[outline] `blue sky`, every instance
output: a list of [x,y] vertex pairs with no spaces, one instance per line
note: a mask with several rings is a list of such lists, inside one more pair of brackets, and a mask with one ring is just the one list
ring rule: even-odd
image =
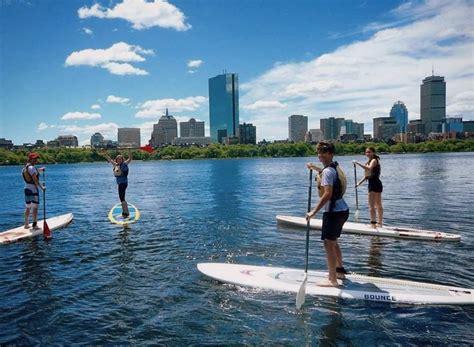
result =
[[303,114],[309,117],[309,128],[319,128],[319,118],[342,117],[365,123],[366,132],[372,132],[372,118],[387,115],[397,99],[406,103],[410,119],[419,119],[419,85],[435,66],[435,74],[444,76],[447,83],[447,114],[462,115],[465,120],[474,120],[474,2],[470,0],[438,1],[367,1],[197,0],[176,1],[142,0],[57,1],[51,0],[0,0],[0,135],[18,144],[70,134],[77,135],[81,144],[86,144],[94,132],[99,131],[109,139],[116,140],[117,127],[141,127],[143,144],[149,140],[152,128],[167,107],[179,121],[186,121],[191,117],[204,120],[209,127],[208,102],[208,79],[225,71],[238,73],[240,80],[240,120],[256,124],[258,139],[284,139],[288,137],[288,115]]

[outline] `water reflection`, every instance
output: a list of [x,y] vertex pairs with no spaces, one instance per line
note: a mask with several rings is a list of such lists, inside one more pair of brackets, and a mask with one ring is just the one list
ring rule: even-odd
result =
[[382,261],[383,256],[382,253],[383,244],[379,237],[372,237],[370,243],[368,261],[367,259],[368,269],[368,276],[379,276],[383,266]]
[[334,298],[325,298],[325,303],[329,304],[329,311],[327,315],[329,319],[328,323],[322,326],[320,336],[319,345],[328,346],[337,346],[343,344],[350,345],[350,339],[344,335],[344,328],[346,324],[344,320],[343,315],[341,312],[341,306],[338,299]]

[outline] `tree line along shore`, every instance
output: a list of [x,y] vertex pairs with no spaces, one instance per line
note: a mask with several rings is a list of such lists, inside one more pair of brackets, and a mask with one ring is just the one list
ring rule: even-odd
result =
[[[303,143],[273,143],[262,145],[230,145],[212,144],[206,147],[192,146],[185,147],[169,146],[155,149],[150,153],[137,149],[111,149],[106,152],[112,157],[120,153],[127,155],[128,151],[132,152],[134,160],[161,160],[182,159],[233,158],[270,157],[302,157],[316,155],[315,145]],[[384,143],[336,143],[336,155],[363,154],[366,147],[374,147],[378,153],[416,153],[439,152],[474,152],[474,139],[467,140],[450,140],[432,141],[414,144],[406,144],[400,143],[391,145]],[[96,162],[105,160],[98,149],[87,148],[63,148],[33,149],[40,154],[40,164],[62,163]],[[25,163],[29,150],[22,149],[14,150],[0,149],[0,165],[20,165]]]

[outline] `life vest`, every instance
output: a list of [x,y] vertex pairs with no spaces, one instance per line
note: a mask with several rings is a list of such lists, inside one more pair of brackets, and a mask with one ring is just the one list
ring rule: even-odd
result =
[[117,165],[114,165],[113,169],[113,173],[115,177],[127,177],[128,175],[128,170],[124,171],[121,170],[121,164]]
[[[29,173],[28,168],[33,165],[29,163],[27,163],[22,170],[22,177],[25,182],[25,183],[30,184],[35,184],[35,183],[31,174]],[[36,168],[35,169],[36,175],[38,175],[38,172]]]
[[336,171],[336,182],[333,186],[332,195],[330,199],[330,207],[329,211],[331,212],[335,206],[336,201],[343,198],[344,193],[345,194],[347,186],[347,180],[345,175],[343,171],[337,162],[332,162],[332,163],[324,167],[322,171],[318,174],[316,178],[318,191],[320,197],[322,197],[324,193],[324,188],[321,184],[322,173],[326,168],[331,167]]

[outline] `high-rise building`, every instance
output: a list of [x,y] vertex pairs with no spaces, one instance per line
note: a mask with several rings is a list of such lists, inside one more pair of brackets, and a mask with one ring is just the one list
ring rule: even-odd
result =
[[474,120],[472,121],[463,121],[463,131],[468,132],[474,132]]
[[390,113],[390,117],[394,118],[400,126],[400,132],[403,133],[407,132],[408,122],[408,111],[405,105],[402,101],[396,101],[398,102],[394,103],[391,109]]
[[104,138],[101,134],[97,132],[92,135],[90,141],[91,147],[99,147],[103,145]]
[[235,73],[226,73],[209,79],[209,101],[210,123],[210,132],[212,143],[220,143],[224,137],[230,138],[238,136],[237,135],[239,124],[239,106],[238,75]]
[[248,124],[244,123],[239,125],[238,138],[239,136],[239,143],[244,144],[256,144],[256,128],[257,127],[252,124]]
[[379,117],[373,119],[373,125],[374,139],[383,140],[388,140],[392,138],[396,134],[400,132],[399,126],[395,119],[390,117]]
[[352,133],[356,135],[357,139],[361,139],[360,140],[364,139],[364,123],[361,123],[353,122],[352,127],[353,125]]
[[344,118],[340,118],[329,117],[329,118],[320,120],[320,128],[323,134],[324,140],[338,140],[340,136],[341,128],[343,124],[344,120]]
[[117,135],[118,142],[118,147],[136,148],[141,146],[140,132],[140,128],[118,128],[118,137]]
[[446,82],[444,81],[444,77],[434,75],[425,78],[422,85],[420,87],[420,109],[421,121],[423,122],[425,129],[425,134],[428,134],[432,132],[441,132],[441,127],[442,121],[446,116]]
[[180,122],[180,137],[204,137],[205,135],[205,122],[203,121],[197,121],[193,118],[192,118],[187,122]]
[[177,137],[177,121],[173,116],[168,114],[168,109],[166,109],[166,113],[159,119],[158,123],[153,125],[153,130],[150,141],[150,145],[153,147],[159,146],[161,145],[172,144],[174,139]]
[[308,130],[308,117],[301,115],[292,115],[288,118],[289,130],[289,141],[296,142],[304,142],[305,140],[305,136]]

